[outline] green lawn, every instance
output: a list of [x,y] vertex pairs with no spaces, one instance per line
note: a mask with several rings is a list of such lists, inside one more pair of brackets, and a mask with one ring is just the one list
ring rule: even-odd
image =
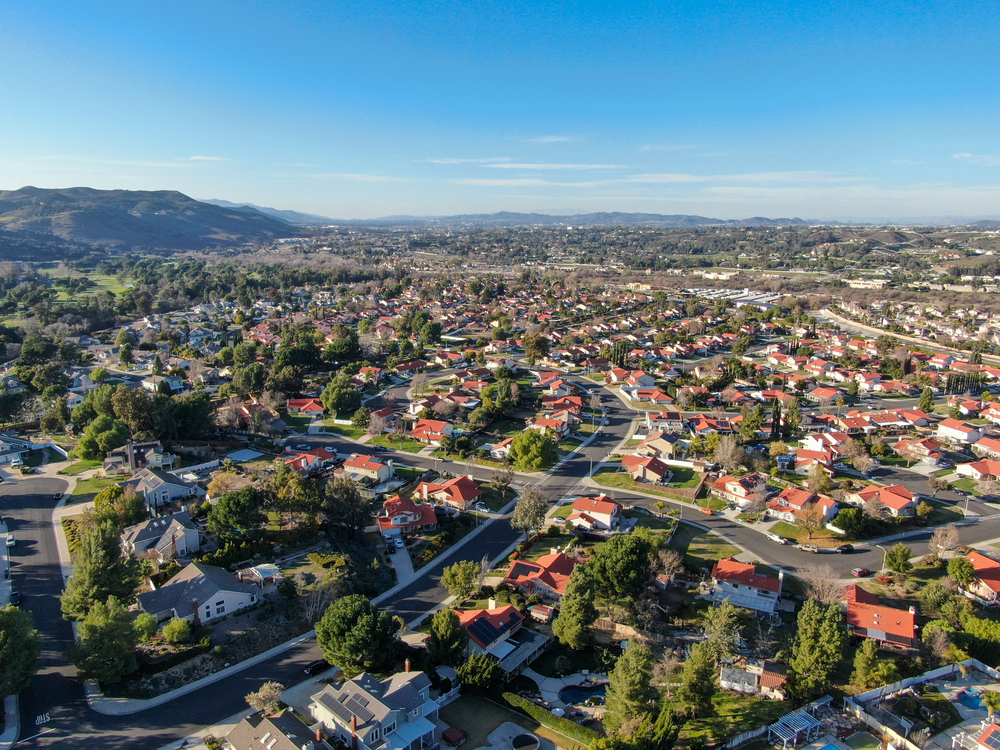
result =
[[623,489],[651,495],[661,496],[688,503],[697,504],[702,507],[707,507],[713,510],[720,510],[726,507],[725,502],[713,496],[702,498],[696,502],[689,497],[670,491],[671,487],[690,489],[698,484],[697,478],[693,481],[683,473],[688,470],[679,469],[678,473],[682,476],[682,481],[677,483],[673,482],[665,486],[661,486],[644,483],[635,483],[627,473],[617,471],[617,466],[606,466],[600,468],[592,477],[595,482],[605,487]]
[[710,744],[717,739],[731,737],[746,729],[772,723],[789,711],[785,702],[762,699],[758,697],[730,691],[718,690],[712,699],[713,707],[712,715],[698,719],[690,720],[684,725],[677,743],[676,747],[690,747],[694,738],[702,738]]
[[308,428],[312,421],[312,417],[300,414],[289,414],[285,413],[281,418],[287,424],[289,428],[296,432],[304,434],[308,431]]
[[103,463],[101,460],[80,460],[65,467],[59,470],[57,474],[69,476],[74,476],[89,470],[101,468]]
[[523,420],[507,418],[503,418],[493,422],[489,428],[489,432],[498,434],[504,437],[511,437],[517,435],[525,430],[525,424]]
[[932,499],[926,501],[933,506],[934,510],[927,518],[927,524],[931,526],[936,526],[960,522],[963,518],[963,513],[959,510],[953,507]]
[[881,746],[881,741],[877,738],[867,732],[858,732],[845,739],[844,742],[854,750],[878,750]]
[[[96,285],[79,295],[71,295],[64,289],[59,289],[57,299],[59,301],[65,301],[76,298],[103,292],[110,291],[117,295],[124,293],[128,288],[118,282],[117,278],[113,276],[91,272],[84,275]],[[54,275],[52,273],[48,273],[49,277]]]
[[720,537],[690,524],[681,523],[671,540],[670,546],[676,549],[685,557],[685,561],[694,568],[705,567],[724,557],[733,556],[739,554],[740,550]]
[[529,665],[533,670],[546,677],[556,677],[561,676],[556,672],[555,664],[559,657],[564,656],[569,660],[572,666],[569,674],[587,670],[593,672],[597,667],[597,661],[595,649],[588,649],[578,652],[555,641],[545,652]]
[[115,479],[97,478],[96,477],[77,482],[71,493],[73,503],[77,503],[88,502],[93,499],[96,494],[108,487],[116,485],[120,483],[121,479]]
[[770,532],[793,540],[799,543],[815,543],[819,546],[830,546],[829,541],[839,541],[842,537],[827,529],[822,529],[814,530],[810,539],[806,531],[796,525],[793,525],[783,521],[780,521],[772,526]]
[[970,477],[963,477],[962,479],[952,482],[952,488],[963,490],[972,494],[977,497],[981,497],[981,494],[978,490],[976,481]]
[[492,511],[496,512],[502,509],[514,496],[514,491],[508,488],[503,496],[495,489],[486,485],[483,489],[483,494],[479,501],[484,504]]
[[623,513],[624,517],[637,519],[637,526],[648,528],[654,531],[670,531],[676,522],[667,518],[660,518],[633,510],[625,510]]
[[379,445],[410,453],[416,453],[428,446],[413,440],[405,438],[401,441],[389,435],[380,435],[373,438],[368,444]]
[[415,479],[419,477],[424,473],[424,469],[396,464],[394,462],[394,469],[397,476],[404,479]]
[[553,516],[564,518],[567,518],[572,512],[572,503],[567,503],[560,506],[553,514]]
[[464,693],[455,701],[439,709],[439,717],[443,722],[462,731],[466,735],[465,747],[472,748],[489,747],[488,735],[505,722],[512,722],[566,750],[579,750],[583,745],[539,724],[531,718],[481,696]]
[[339,425],[333,424],[332,420],[328,420],[324,422],[324,428],[325,432],[338,434],[349,439],[358,440],[365,436],[366,432],[364,428],[357,428],[351,425]]
[[[36,468],[42,465],[48,449],[35,449],[22,454],[22,458],[24,466]],[[61,456],[58,456],[59,460],[63,460]]]

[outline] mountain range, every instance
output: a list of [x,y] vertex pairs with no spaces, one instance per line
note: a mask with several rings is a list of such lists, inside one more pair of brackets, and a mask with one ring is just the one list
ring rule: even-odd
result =
[[236,203],[219,199],[202,199],[201,202],[233,209],[257,212],[293,225],[306,226],[313,226],[337,223],[343,223],[327,217],[290,210],[284,210],[260,206],[249,203]]
[[29,186],[16,190],[0,191],[0,228],[8,241],[13,237],[50,236],[66,242],[125,250],[139,247],[176,251],[264,242],[297,235],[300,231],[287,222],[256,211],[243,210],[200,202],[176,191],[99,190],[90,188],[44,189]]
[[491,214],[470,214],[442,217],[391,216],[365,221],[356,220],[335,222],[341,224],[360,226],[411,226],[415,227],[456,226],[483,227],[576,226],[586,227],[609,226],[628,226],[666,228],[679,228],[711,226],[807,226],[811,223],[797,218],[792,219],[756,217],[742,220],[725,220],[692,215],[671,215],[640,213],[602,212],[568,215],[554,215],[531,213],[500,212]]

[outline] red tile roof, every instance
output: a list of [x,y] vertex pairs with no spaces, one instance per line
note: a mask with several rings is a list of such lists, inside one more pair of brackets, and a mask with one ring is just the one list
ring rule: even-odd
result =
[[738,584],[758,589],[781,593],[781,580],[758,572],[755,565],[738,562],[731,557],[721,559],[713,568],[712,576],[715,580]]
[[866,591],[854,584],[844,589],[847,602],[846,622],[853,628],[884,632],[888,636],[911,640],[916,637],[915,626],[915,613],[908,610],[897,609],[881,605],[879,597]]
[[564,593],[570,574],[578,562],[561,552],[556,552],[540,557],[537,561],[519,560],[514,561],[504,580],[515,586],[523,586],[538,580],[560,595]]

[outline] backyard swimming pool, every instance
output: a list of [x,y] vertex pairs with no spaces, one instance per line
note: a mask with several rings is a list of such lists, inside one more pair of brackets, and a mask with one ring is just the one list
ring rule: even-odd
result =
[[562,688],[559,692],[559,700],[568,705],[573,705],[583,703],[589,698],[596,696],[604,697],[607,687],[607,682],[593,685],[572,685]]
[[959,702],[964,706],[972,710],[985,710],[981,698],[981,691],[975,688],[969,688],[958,693],[956,697]]

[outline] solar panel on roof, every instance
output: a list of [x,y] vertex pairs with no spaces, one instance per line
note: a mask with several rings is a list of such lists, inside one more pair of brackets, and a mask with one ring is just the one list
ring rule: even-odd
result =
[[1000,750],[1000,732],[994,730],[987,736],[985,740],[985,744],[992,750]]
[[468,628],[470,634],[481,643],[487,644],[490,643],[500,635],[500,631],[495,628],[487,619],[479,619],[471,624]]

